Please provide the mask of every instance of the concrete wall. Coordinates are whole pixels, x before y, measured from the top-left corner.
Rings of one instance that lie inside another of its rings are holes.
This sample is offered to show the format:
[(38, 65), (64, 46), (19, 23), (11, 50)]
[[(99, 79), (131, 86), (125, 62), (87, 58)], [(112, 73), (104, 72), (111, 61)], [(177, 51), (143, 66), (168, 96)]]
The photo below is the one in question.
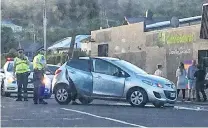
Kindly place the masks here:
[(132, 63), (133, 64), (145, 70), (146, 66), (145, 67), (146, 63), (146, 52), (144, 51), (139, 51), (137, 52), (131, 52), (118, 54), (114, 54), (113, 57), (119, 58), (127, 61)]
[[(126, 25), (112, 28), (99, 30), (93, 31), (91, 33), (91, 38), (92, 38), (96, 41), (95, 44), (97, 43), (98, 44), (107, 43), (108, 41), (109, 47), (109, 51), (108, 55), (111, 56), (116, 52), (118, 53), (125, 52), (139, 51), (138, 47), (143, 48), (145, 47), (146, 39), (145, 33), (143, 31), (143, 23), (138, 23), (136, 24)], [(94, 52), (98, 49), (92, 49), (92, 52), (96, 53)]]
[(145, 68), (148, 73), (153, 74), (154, 74), (155, 71), (157, 67), (155, 67), (159, 64), (163, 65), (164, 69), (163, 67), (164, 75), (167, 76), (166, 71), (167, 73), (166, 62), (166, 49), (162, 47), (163, 48), (160, 48), (156, 46), (157, 47), (147, 47), (146, 50), (146, 65), (145, 67), (147, 68)]

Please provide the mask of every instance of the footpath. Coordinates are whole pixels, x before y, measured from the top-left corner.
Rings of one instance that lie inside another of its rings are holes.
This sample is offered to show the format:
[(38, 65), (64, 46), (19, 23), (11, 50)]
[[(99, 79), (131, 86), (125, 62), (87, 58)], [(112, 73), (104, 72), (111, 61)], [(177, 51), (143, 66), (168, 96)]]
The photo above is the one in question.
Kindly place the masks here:
[[(186, 98), (184, 102), (182, 102), (182, 93), (181, 95), (182, 91), (180, 91), (180, 93), (176, 103), (177, 104), (191, 105), (207, 105), (208, 107), (208, 99), (207, 100), (206, 102), (202, 102), (203, 100), (203, 98), (201, 94), (200, 93), (200, 97), (202, 101), (201, 102), (193, 101), (187, 101), (188, 97), (188, 93), (186, 89)], [(208, 89), (205, 90), (207, 97), (208, 98), (208, 93)]]

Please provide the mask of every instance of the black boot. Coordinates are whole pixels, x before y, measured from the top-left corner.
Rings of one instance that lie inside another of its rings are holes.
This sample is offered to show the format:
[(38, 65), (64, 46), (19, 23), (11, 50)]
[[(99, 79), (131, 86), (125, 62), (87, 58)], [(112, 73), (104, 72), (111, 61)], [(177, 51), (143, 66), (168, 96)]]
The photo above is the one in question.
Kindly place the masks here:
[(39, 99), (39, 104), (49, 104), (47, 102), (42, 99), (40, 101)]
[(16, 101), (22, 101), (22, 98), (17, 98)]
[(28, 101), (28, 99), (26, 98), (24, 98), (24, 101)]
[(35, 99), (33, 99), (34, 103), (34, 104), (38, 104), (37, 100)]

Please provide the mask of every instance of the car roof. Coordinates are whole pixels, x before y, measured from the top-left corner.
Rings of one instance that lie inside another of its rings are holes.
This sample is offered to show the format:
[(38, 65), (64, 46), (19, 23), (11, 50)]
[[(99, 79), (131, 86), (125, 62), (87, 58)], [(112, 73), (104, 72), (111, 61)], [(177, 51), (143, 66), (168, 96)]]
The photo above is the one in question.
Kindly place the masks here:
[(94, 59), (98, 59), (109, 60), (109, 61), (112, 60), (120, 60), (118, 58), (108, 57), (79, 57), (79, 59), (90, 59), (90, 58)]

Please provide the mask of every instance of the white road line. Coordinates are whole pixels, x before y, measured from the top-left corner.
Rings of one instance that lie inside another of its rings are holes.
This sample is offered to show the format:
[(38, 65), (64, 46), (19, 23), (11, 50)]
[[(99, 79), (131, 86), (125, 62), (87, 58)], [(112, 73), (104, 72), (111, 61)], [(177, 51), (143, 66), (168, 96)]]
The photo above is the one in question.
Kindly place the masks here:
[[(84, 118), (45, 118), (47, 119), (40, 119), (42, 120), (55, 120), (59, 119), (64, 120), (80, 120)], [(11, 122), (12, 121), (28, 121), (41, 120), (39, 119), (23, 119), (25, 118), (21, 119), (22, 118), (18, 119), (10, 119)], [(9, 121), (9, 120), (0, 120), (3, 121)]]
[(111, 118), (105, 117), (100, 116), (85, 112), (72, 109), (64, 108), (60, 108), (60, 109), (68, 111), (70, 111), (82, 114), (94, 117), (102, 119), (109, 120), (115, 122), (121, 123), (122, 124), (126, 124), (132, 126), (143, 128), (147, 128), (147, 127), (140, 125), (134, 124), (119, 120)]
[(71, 118), (63, 118), (63, 120), (81, 120), (83, 118), (75, 118), (69, 119)]
[(1, 120), (1, 122), (6, 121), (10, 121), (8, 120)]
[(208, 111), (207, 109), (199, 108), (201, 107), (193, 108), (180, 106), (174, 106), (175, 109), (188, 110), (201, 111)]

